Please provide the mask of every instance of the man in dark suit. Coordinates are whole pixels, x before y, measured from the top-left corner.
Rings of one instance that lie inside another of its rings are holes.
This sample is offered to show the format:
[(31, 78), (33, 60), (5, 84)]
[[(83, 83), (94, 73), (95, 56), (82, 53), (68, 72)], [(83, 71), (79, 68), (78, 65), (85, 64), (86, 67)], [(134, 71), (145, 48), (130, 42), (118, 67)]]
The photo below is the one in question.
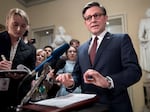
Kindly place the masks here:
[[(127, 90), (128, 87), (134, 84), (140, 80), (141, 76), (141, 69), (138, 62), (137, 56), (130, 38), (128, 34), (112, 34), (106, 31), (105, 26), (106, 28), (106, 24), (108, 17), (105, 9), (103, 6), (96, 2), (91, 2), (87, 4), (86, 5), (82, 12), (83, 17), (85, 21), (85, 24), (88, 29), (91, 33), (91, 39), (89, 40), (79, 47), (78, 52), (78, 57), (73, 73), (72, 72), (73, 77), (70, 76), (72, 75), (67, 74), (59, 75), (56, 79), (66, 86), (66, 87), (70, 92), (74, 90), (77, 86), (81, 85), (82, 91), (82, 93), (97, 94), (98, 97), (99, 95), (99, 102), (97, 103), (105, 105), (109, 110), (109, 112), (131, 112), (133, 111)], [(94, 41), (96, 37), (97, 39), (97, 44), (95, 53), (96, 55), (93, 62), (90, 60), (91, 56), (91, 51), (94, 51), (92, 46), (95, 42)], [(100, 112), (100, 110), (101, 106), (95, 105), (91, 110), (92, 111), (96, 112)], [(88, 108), (88, 110), (83, 112), (89, 112), (90, 108)]]
[[(22, 39), (23, 35), (28, 28), (29, 24), (28, 16), (27, 15), (23, 10), (16, 8), (12, 9), (11, 9), (6, 19), (6, 23), (7, 31), (0, 33), (0, 55), (3, 56), (5, 56), (2, 58), (0, 58), (0, 70), (6, 70), (17, 69), (17, 67), (20, 63), (21, 64), (27, 67), (31, 70), (33, 70), (35, 67), (36, 55), (36, 49), (27, 44), (26, 45)], [(14, 107), (16, 107), (19, 102), (24, 95), (30, 90), (30, 87), (31, 81), (27, 81), (30, 82), (25, 84), (24, 85), (20, 91), (19, 85), (23, 78), (18, 75), (9, 74), (9, 77), (0, 77), (1, 81), (6, 81), (4, 82), (8, 84), (8, 88), (0, 88), (0, 111), (3, 112), (11, 112), (15, 111)], [(19, 98), (18, 94), (22, 95)], [(6, 58), (5, 60), (4, 57)], [(19, 94), (18, 92), (19, 90)]]

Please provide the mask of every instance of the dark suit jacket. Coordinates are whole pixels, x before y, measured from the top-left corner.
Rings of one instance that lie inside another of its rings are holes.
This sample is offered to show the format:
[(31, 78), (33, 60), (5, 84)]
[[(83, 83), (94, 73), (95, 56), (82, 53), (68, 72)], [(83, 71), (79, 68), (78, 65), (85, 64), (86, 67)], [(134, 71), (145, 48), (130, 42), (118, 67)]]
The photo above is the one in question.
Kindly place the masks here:
[[(94, 93), (98, 95), (100, 97), (99, 102), (103, 104), (107, 104), (110, 108), (110, 112), (132, 112), (131, 104), (129, 98), (127, 91), (127, 88), (135, 83), (140, 80), (141, 76), (141, 69), (138, 63), (138, 59), (130, 38), (128, 34), (114, 34), (106, 33), (106, 34), (99, 47), (97, 52), (95, 61), (93, 66), (91, 65), (89, 56), (88, 51), (90, 43), (90, 40), (85, 43), (79, 47), (78, 52), (78, 57), (77, 62), (74, 69), (73, 75), (76, 83), (75, 86), (81, 85), (82, 91), (84, 93)], [(112, 79), (114, 83), (114, 88), (112, 89), (104, 89), (91, 84), (85, 84), (83, 80), (83, 75), (85, 71), (90, 68), (91, 68), (96, 70), (104, 76), (110, 76)]]
[[(33, 70), (35, 67), (36, 55), (36, 51), (35, 47), (31, 46), (27, 44), (25, 44), (23, 40), (20, 40), (13, 62), (12, 67), (12, 69), (16, 69), (17, 65), (22, 64), (29, 68), (29, 69)], [(17, 80), (15, 79), (10, 79), (9, 90), (6, 92), (0, 92), (0, 100), (1, 98), (0, 104), (2, 100), (5, 100), (5, 102), (9, 103), (5, 105), (16, 105), (17, 101), (18, 98), (17, 93), (18, 86), (22, 79)], [(5, 55), (6, 59), (9, 60), (11, 47), (11, 41), (9, 35), (7, 31), (0, 33), (0, 55)], [(28, 85), (24, 87), (24, 91), (30, 90), (28, 89), (27, 89), (30, 84), (28, 84)], [(22, 90), (22, 93), (19, 94), (24, 94)], [(4, 102), (3, 103), (4, 105)]]

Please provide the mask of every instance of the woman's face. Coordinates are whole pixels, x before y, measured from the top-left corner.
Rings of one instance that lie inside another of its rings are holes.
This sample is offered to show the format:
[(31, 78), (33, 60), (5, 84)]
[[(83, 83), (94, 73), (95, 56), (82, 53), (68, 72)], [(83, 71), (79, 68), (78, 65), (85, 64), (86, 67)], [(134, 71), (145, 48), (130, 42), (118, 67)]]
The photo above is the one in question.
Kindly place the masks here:
[(25, 20), (25, 19), (18, 15), (15, 15), (11, 17), (7, 22), (8, 33), (10, 34), (10, 37), (18, 39), (18, 38), (23, 36), (23, 35), (27, 29), (27, 25), (28, 26)]
[(36, 65), (37, 67), (40, 63), (41, 65), (41, 61), (42, 63), (46, 58), (46, 52), (44, 51), (39, 51), (36, 55)]
[(68, 50), (67, 53), (67, 59), (73, 61), (75, 61), (77, 56), (77, 52), (76, 48), (75, 48), (71, 46)]

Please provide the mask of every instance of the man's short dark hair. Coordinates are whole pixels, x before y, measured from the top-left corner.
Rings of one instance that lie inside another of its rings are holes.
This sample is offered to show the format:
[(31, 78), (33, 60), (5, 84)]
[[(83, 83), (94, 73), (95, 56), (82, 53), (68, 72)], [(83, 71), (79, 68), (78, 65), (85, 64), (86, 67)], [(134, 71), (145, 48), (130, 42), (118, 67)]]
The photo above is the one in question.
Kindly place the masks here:
[(43, 49), (47, 48), (51, 48), (53, 52), (53, 49), (55, 48), (51, 47), (53, 46), (47, 45), (46, 46), (45, 45)]
[(74, 42), (80, 44), (80, 41), (76, 39), (72, 39), (69, 44), (72, 45)]
[(97, 2), (91, 2), (87, 3), (84, 7), (82, 11), (82, 17), (84, 15), (87, 10), (88, 9), (94, 6), (96, 6), (102, 9), (104, 15), (107, 15), (106, 9), (100, 4)]

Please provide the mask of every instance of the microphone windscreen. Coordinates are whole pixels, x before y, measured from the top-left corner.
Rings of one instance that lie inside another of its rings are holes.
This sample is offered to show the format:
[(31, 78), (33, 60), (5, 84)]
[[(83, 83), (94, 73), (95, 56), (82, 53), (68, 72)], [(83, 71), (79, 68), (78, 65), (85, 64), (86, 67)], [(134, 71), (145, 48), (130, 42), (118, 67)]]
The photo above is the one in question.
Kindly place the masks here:
[(44, 64), (53, 60), (54, 59), (58, 59), (62, 54), (63, 56), (63, 53), (69, 49), (70, 45), (66, 43), (64, 44), (52, 52), (51, 56), (49, 57), (45, 60), (33, 70), (36, 72), (39, 71), (42, 67), (43, 69)]
[(55, 57), (61, 57), (59, 56), (63, 55), (64, 52), (68, 50), (70, 46), (68, 46), (70, 45), (66, 43), (64, 44), (55, 50), (53, 51), (51, 55)]
[(60, 59), (58, 60), (57, 60), (54, 71), (54, 74), (56, 74), (58, 70), (63, 68), (65, 66), (66, 62), (66, 60), (64, 59)]
[(59, 59), (56, 64), (56, 68), (61, 69), (65, 66), (66, 62), (66, 60), (64, 59)]

